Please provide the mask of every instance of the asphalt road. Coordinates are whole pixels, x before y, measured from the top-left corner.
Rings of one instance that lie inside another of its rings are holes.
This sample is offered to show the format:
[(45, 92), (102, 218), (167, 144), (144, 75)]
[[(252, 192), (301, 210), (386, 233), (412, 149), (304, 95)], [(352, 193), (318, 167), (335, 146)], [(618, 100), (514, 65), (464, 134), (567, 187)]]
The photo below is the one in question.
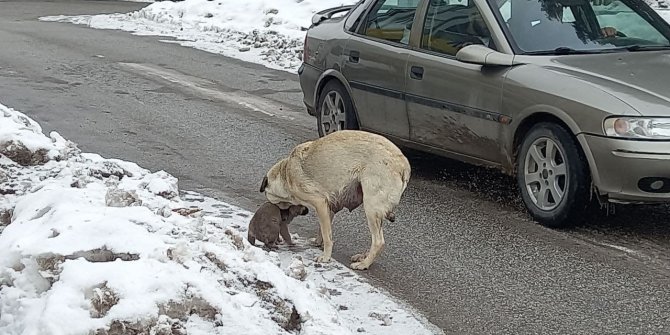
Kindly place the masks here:
[[(159, 38), (134, 36), (125, 32), (97, 30), (63, 23), (37, 22), (37, 18), (44, 15), (128, 12), (146, 4), (104, 1), (20, 2), (0, 1), (0, 102), (28, 114), (42, 124), (45, 131), (56, 130), (88, 152), (133, 161), (152, 170), (166, 170), (180, 179), (180, 187), (201, 192), (252, 210), (264, 200), (257, 189), (265, 171), (296, 144), (316, 137), (315, 121), (303, 111), (297, 76), (168, 43), (159, 42)], [(590, 224), (567, 231), (547, 230), (526, 219), (512, 180), (500, 174), (435, 157), (412, 153), (413, 177), (397, 213), (397, 223), (384, 226), (388, 248), (365, 275), (376, 284), (411, 304), (447, 333), (508, 334), (615, 334), (670, 333), (670, 207), (617, 207), (616, 215), (607, 217), (594, 213)], [(336, 216), (334, 257), (347, 265), (349, 256), (369, 247), (369, 234), (360, 209), (350, 214), (343, 212)], [(318, 221), (313, 215), (296, 222), (291, 229), (309, 238), (314, 233)]]

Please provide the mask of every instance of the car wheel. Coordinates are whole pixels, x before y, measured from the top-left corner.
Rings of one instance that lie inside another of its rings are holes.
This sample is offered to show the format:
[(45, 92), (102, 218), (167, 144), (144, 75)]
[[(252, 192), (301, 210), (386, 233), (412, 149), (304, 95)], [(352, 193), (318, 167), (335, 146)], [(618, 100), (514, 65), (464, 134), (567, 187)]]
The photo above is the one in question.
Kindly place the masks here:
[(352, 100), (344, 86), (336, 80), (331, 80), (325, 85), (320, 94), (316, 112), (318, 133), (321, 137), (339, 130), (350, 129), (358, 129), (358, 124), (355, 113)]
[(533, 218), (544, 226), (555, 228), (563, 228), (576, 225), (582, 219), (589, 204), (591, 188), (590, 174), (586, 160), (576, 140), (572, 134), (559, 125), (551, 123), (540, 123), (533, 127), (522, 141), (517, 162), (517, 179), (521, 194), (526, 207)]

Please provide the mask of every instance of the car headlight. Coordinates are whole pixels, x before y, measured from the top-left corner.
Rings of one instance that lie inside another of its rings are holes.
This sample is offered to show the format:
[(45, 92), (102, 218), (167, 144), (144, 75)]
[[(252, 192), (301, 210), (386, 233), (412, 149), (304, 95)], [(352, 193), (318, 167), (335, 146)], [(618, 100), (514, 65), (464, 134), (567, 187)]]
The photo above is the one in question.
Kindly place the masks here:
[(670, 118), (655, 118), (633, 117), (612, 117), (614, 118), (609, 118), (604, 121), (604, 128), (606, 136), (614, 137), (640, 139), (665, 139), (670, 140)]

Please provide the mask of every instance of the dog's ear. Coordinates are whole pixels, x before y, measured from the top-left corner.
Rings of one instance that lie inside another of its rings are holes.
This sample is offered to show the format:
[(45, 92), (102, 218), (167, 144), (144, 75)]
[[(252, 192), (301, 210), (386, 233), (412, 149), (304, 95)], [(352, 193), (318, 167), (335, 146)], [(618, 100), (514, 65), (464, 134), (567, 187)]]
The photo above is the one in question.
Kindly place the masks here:
[(262, 181), (260, 188), (260, 192), (263, 193), (267, 187), (268, 185), (268, 180), (267, 176), (265, 176)]

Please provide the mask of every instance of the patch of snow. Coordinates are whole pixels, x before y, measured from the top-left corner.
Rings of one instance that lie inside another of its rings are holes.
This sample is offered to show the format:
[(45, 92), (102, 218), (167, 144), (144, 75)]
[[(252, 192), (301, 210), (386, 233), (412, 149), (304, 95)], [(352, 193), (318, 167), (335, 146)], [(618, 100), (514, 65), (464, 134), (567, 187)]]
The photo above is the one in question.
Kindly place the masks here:
[(51, 16), (39, 18), (44, 21), (66, 22), (85, 25), (99, 29), (116, 29), (133, 32), (138, 35), (168, 36), (176, 38), (179, 44), (251, 62), (262, 64), (271, 68), (295, 72), (301, 63), (305, 31), (311, 24), (311, 17), (318, 11), (337, 6), (353, 4), (356, 0), (187, 0), (179, 2), (156, 2), (138, 11), (125, 14), (85, 15), (81, 16)]
[(33, 165), (43, 163), (49, 160), (62, 159), (66, 157), (68, 150), (74, 149), (74, 145), (64, 140), (58, 133), (54, 132), (50, 133), (50, 138), (45, 137), (42, 133), (42, 128), (33, 120), (7, 107), (0, 105), (0, 144), (0, 154), (9, 157), (19, 164), (24, 165)]
[(638, 254), (638, 252), (632, 249), (622, 246), (606, 243), (601, 243), (604, 245), (620, 251), (631, 254)]
[(655, 8), (655, 9), (660, 16), (667, 21), (670, 22), (670, 9), (666, 8)]
[(279, 252), (268, 252), (249, 244), (245, 237), (251, 212), (192, 192), (179, 192), (177, 179), (163, 171), (153, 173), (132, 163), (80, 152), (74, 144), (53, 133), (47, 138), (37, 123), (22, 113), (0, 105), (0, 146), (9, 141), (22, 145), (22, 156), (44, 151), (48, 153), (46, 161), (30, 165), (19, 164), (4, 154), (0, 155), (0, 328), (0, 334), (122, 334), (126, 333), (165, 334), (349, 334), (363, 330), (370, 334), (434, 334), (440, 332), (412, 310), (369, 284), (354, 272), (339, 263), (317, 264), (311, 261), (320, 253), (296, 235), (297, 247), (282, 246)]

